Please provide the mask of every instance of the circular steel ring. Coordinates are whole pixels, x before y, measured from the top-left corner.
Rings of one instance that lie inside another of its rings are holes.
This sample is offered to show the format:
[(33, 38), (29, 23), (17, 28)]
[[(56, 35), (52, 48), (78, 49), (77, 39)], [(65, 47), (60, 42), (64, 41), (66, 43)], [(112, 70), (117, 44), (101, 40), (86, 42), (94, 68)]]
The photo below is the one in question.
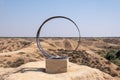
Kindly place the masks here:
[(69, 18), (62, 16), (53, 16), (55, 17), (51, 17), (45, 20), (39, 28), (37, 32), (36, 39), (37, 45), (39, 49), (46, 58), (51, 58), (49, 57), (54, 58), (58, 58), (56, 59), (60, 58), (64, 58), (62, 57), (58, 57), (50, 55), (49, 53), (44, 50), (40, 43), (39, 37), (40, 33), (41, 30), (45, 23), (49, 21), (50, 20), (57, 18), (63, 18), (68, 20), (72, 22), (76, 27), (79, 34), (78, 33), (79, 37), (78, 38), (79, 42), (78, 40), (78, 45), (76, 47), (73, 51), (74, 51), (79, 47), (80, 43), (80, 32), (79, 28), (75, 22)]

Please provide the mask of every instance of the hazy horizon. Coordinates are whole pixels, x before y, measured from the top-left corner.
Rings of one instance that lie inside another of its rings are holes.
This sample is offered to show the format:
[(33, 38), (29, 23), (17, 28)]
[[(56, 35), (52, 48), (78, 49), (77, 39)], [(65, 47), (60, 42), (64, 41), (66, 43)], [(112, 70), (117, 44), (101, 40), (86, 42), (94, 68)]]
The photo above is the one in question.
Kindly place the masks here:
[[(45, 20), (50, 17), (55, 16), (65, 16), (70, 18), (79, 26), (81, 37), (120, 37), (120, 0), (74, 0), (76, 1), (70, 0), (51, 0), (53, 1), (47, 0), (18, 0), (20, 1), (12, 0), (0, 0), (0, 11), (1, 9), (0, 16), (0, 37), (36, 37), (36, 34), (39, 27), (42, 23)], [(49, 22), (45, 28), (45, 30), (43, 30), (43, 34), (41, 35), (48, 36), (61, 36), (66, 37), (64, 36), (71, 37), (78, 36), (75, 27), (70, 26), (73, 24), (67, 22), (63, 20), (60, 21), (56, 20), (57, 21)]]

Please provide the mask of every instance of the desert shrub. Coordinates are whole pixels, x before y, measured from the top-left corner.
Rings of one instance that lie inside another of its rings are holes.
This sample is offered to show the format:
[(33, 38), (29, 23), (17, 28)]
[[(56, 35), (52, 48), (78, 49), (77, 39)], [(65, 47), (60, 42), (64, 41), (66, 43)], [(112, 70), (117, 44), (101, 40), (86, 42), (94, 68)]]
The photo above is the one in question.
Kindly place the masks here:
[(9, 62), (7, 63), (11, 66), (9, 67), (18, 67), (22, 65), (23, 63), (24, 65), (24, 59), (23, 58), (19, 58), (14, 62)]
[(120, 51), (114, 51), (112, 50), (108, 52), (105, 57), (107, 59), (113, 63), (119, 66), (120, 66)]
[(115, 69), (120, 71), (120, 67), (118, 67)]
[(116, 58), (119, 58), (120, 60), (120, 49), (116, 54)]
[(116, 60), (112, 60), (113, 63), (119, 66), (120, 66), (120, 60), (118, 59), (114, 59)]
[(107, 56), (106, 55), (105, 53), (107, 52), (103, 50), (100, 50), (96, 52), (98, 54), (103, 57)]
[(111, 61), (111, 60), (115, 60), (116, 58), (116, 51), (110, 50), (112, 51), (110, 51), (106, 54), (105, 58)]
[(110, 65), (112, 63), (110, 61), (106, 61), (105, 63)]

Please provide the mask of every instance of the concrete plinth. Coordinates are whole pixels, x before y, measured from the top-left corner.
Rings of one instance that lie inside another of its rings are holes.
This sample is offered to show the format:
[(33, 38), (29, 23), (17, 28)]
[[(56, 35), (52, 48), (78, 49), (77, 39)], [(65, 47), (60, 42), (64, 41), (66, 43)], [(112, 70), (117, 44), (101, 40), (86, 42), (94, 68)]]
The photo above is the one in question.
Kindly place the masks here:
[(68, 61), (69, 63), (68, 58), (49, 58), (47, 59), (46, 60), (46, 72), (49, 73), (53, 74), (58, 73), (60, 73), (67, 72), (68, 66)]

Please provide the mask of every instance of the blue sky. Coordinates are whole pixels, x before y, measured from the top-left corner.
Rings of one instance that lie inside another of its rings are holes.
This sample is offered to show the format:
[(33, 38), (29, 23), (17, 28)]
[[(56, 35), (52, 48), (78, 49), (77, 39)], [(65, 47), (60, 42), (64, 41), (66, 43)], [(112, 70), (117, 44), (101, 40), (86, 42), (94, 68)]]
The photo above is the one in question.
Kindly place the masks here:
[[(68, 17), (75, 21), (77, 25), (78, 25), (81, 32), (81, 36), (84, 37), (120, 37), (120, 0), (0, 0), (0, 37), (35, 37), (36, 35), (36, 33), (39, 27), (42, 23), (43, 21), (52, 16), (56, 16), (59, 15)], [(55, 26), (59, 28), (51, 27), (45, 27), (46, 30), (42, 30), (45, 32), (41, 32), (46, 35), (51, 34), (55, 34), (50, 32), (61, 33), (63, 33), (60, 35), (64, 36), (68, 36), (70, 34), (72, 34), (73, 35), (75, 31), (72, 29), (76, 29), (73, 27), (68, 27), (71, 23), (69, 22), (68, 24), (67, 22), (63, 20), (63, 22), (61, 19), (61, 23), (66, 23), (64, 27), (58, 27), (60, 25), (56, 23), (57, 21), (58, 20), (54, 21), (54, 26)], [(48, 26), (51, 26), (51, 23), (49, 22)], [(65, 34), (69, 34), (67, 35), (63, 35)]]

